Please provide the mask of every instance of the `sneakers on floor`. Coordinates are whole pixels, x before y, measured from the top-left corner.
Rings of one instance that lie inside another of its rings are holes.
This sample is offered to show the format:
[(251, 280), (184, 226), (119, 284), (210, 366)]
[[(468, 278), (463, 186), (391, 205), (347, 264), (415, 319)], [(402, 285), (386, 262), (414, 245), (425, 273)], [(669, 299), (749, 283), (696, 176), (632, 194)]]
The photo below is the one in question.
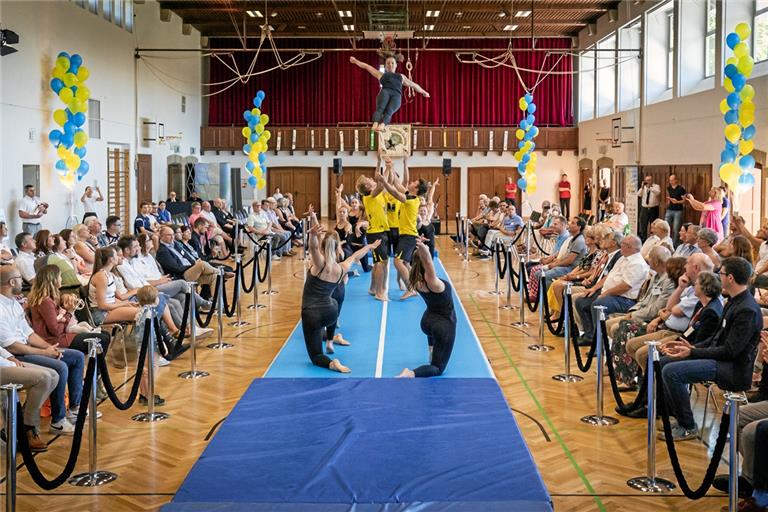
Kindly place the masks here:
[(161, 356), (157, 356), (157, 366), (160, 367), (164, 367), (170, 365), (170, 361)]
[[(678, 442), (684, 441), (697, 438), (698, 433), (697, 428), (690, 429), (686, 429), (678, 424), (676, 424), (672, 429), (671, 433), (673, 441)], [(664, 432), (659, 432), (657, 436), (659, 440), (665, 440), (665, 436)]]
[(49, 431), (51, 434), (58, 435), (71, 435), (75, 432), (75, 427), (66, 417), (60, 421), (55, 423), (51, 423)]
[[(165, 400), (160, 396), (158, 395), (154, 395), (154, 405), (157, 406), (161, 406), (165, 404)], [(142, 395), (139, 396), (139, 401), (140, 405), (144, 405), (144, 406), (148, 405), (148, 401), (146, 397)]]
[[(79, 407), (74, 409), (70, 409), (66, 414), (66, 418), (73, 426), (76, 422), (79, 412)], [(96, 418), (99, 419), (102, 417), (102, 412), (97, 410), (96, 414)], [(86, 417), (89, 416), (87, 412)]]

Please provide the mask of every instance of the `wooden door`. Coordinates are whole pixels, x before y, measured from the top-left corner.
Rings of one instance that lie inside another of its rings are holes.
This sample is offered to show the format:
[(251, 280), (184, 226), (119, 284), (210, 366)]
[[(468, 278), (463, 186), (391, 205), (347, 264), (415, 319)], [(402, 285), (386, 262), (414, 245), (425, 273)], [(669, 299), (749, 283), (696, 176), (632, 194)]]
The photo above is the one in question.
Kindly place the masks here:
[[(659, 185), (661, 189), (660, 204), (660, 218), (663, 219), (666, 211), (666, 203), (668, 179), (671, 172), (671, 166), (660, 165), (658, 166), (642, 166), (639, 171), (638, 176), (638, 190), (646, 175), (650, 175), (652, 178), (652, 183)], [(640, 211), (641, 199), (642, 198), (638, 197), (638, 212)]]
[(352, 195), (356, 194), (356, 190), (355, 186), (358, 178), (362, 175), (373, 177), (375, 172), (375, 167), (344, 167), (342, 176), (337, 176), (331, 171), (329, 175), (328, 186), (328, 196), (329, 200), (328, 213), (330, 219), (335, 219), (336, 206), (335, 191), (339, 184), (343, 184), (343, 194), (345, 198), (351, 197)]
[[(707, 200), (709, 191), (712, 186), (712, 165), (677, 165), (672, 167), (671, 171), (675, 173), (681, 185), (698, 200), (703, 201)], [(700, 220), (701, 213), (687, 206), (685, 207), (684, 222), (692, 222), (698, 224)]]
[[(468, 181), (467, 212), (472, 217), (476, 211), (477, 205), (477, 197), (481, 194), (486, 194), (489, 198), (496, 196), (503, 200), (504, 196), (504, 190), (507, 176), (511, 176), (515, 179), (519, 178), (516, 167), (478, 167), (478, 168), (468, 168)], [(518, 188), (518, 193), (517, 204), (520, 205), (520, 192)]]
[(267, 175), (267, 191), (270, 196), (278, 187), (282, 194), (289, 193), (293, 194), (294, 203), (294, 207), (298, 215), (306, 211), (311, 203), (320, 217), (320, 168), (279, 168), (271, 167)]
[(434, 196), (434, 200), (436, 204), (435, 212), (442, 220), (446, 215), (446, 203), (447, 205), (447, 219), (449, 222), (454, 219), (456, 214), (460, 209), (460, 168), (454, 168), (449, 178), (443, 176), (441, 167), (419, 167), (409, 169), (410, 180), (423, 179), (429, 182), (433, 182), (439, 177), (439, 185)]
[(152, 202), (153, 198), (152, 181), (152, 156), (148, 154), (138, 154), (137, 190), (137, 208), (143, 201)]

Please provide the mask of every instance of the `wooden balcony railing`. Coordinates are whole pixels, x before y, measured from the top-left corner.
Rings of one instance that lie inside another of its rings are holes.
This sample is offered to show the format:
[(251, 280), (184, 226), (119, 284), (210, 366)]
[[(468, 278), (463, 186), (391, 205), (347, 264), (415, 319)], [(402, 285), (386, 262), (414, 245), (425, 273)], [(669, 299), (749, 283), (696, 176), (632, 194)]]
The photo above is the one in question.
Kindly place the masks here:
[[(300, 152), (319, 151), (339, 153), (378, 151), (378, 137), (372, 136), (370, 128), (338, 126), (318, 127), (294, 126), (270, 126), (271, 138), (269, 144), (271, 152)], [(412, 153), (433, 151), (458, 153), (462, 152), (501, 153), (505, 151), (516, 151), (515, 127), (448, 127), (412, 126)], [(245, 141), (241, 133), (242, 127), (220, 127), (210, 126), (201, 128), (201, 151), (241, 151)], [(578, 129), (574, 127), (542, 127), (535, 141), (537, 150), (561, 152), (578, 150)]]

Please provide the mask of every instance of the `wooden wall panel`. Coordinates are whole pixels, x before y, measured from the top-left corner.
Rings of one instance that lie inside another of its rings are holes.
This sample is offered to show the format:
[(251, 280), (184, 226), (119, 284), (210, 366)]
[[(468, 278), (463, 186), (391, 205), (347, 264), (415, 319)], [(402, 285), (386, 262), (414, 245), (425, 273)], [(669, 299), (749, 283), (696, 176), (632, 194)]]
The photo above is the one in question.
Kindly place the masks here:
[(270, 167), (267, 176), (267, 194), (271, 195), (278, 186), (283, 194), (287, 192), (293, 193), (295, 208), (298, 215), (306, 211), (310, 204), (314, 205), (315, 210), (320, 216), (320, 168), (293, 167)]

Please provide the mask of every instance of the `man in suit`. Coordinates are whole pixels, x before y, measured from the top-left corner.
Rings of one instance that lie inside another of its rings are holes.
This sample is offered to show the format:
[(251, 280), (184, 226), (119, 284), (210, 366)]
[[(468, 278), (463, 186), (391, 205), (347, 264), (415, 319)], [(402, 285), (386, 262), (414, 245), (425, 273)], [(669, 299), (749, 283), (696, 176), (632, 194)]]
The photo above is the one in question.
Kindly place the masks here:
[(189, 244), (199, 257), (205, 261), (209, 261), (211, 256), (210, 249), (207, 238), (207, 234), (208, 224), (207, 220), (199, 216), (192, 225), (191, 233), (191, 237), (189, 241)]
[(744, 391), (751, 387), (752, 371), (763, 324), (761, 310), (747, 286), (753, 270), (750, 263), (739, 257), (723, 258), (719, 273), (722, 284), (723, 294), (729, 297), (718, 329), (712, 336), (700, 343), (692, 345), (684, 341), (678, 341), (665, 348), (666, 357), (662, 359), (662, 378), (669, 409), (678, 420), (673, 426), (672, 435), (676, 442), (696, 437), (697, 428), (690, 406), (690, 398), (687, 385), (698, 382), (713, 381), (722, 389), (729, 391)]
[[(192, 261), (187, 257), (177, 248), (174, 238), (174, 231), (170, 227), (164, 226), (160, 229), (160, 243), (157, 252), (156, 259), (166, 273), (177, 279), (184, 279), (190, 281), (196, 281), (202, 286), (212, 286), (217, 278), (218, 272), (215, 268), (208, 263), (200, 259)], [(234, 275), (230, 273), (227, 277), (231, 277)]]

